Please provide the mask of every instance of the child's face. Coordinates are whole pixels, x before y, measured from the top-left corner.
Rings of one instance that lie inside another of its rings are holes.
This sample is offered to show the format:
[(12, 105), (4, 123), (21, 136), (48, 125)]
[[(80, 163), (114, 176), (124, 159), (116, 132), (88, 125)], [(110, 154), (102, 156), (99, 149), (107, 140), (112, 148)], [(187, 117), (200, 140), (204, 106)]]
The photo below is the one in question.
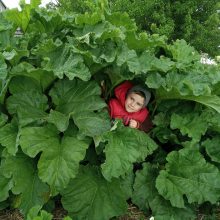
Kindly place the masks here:
[(140, 96), (140, 95), (135, 93), (131, 93), (127, 95), (125, 102), (125, 110), (130, 113), (137, 112), (143, 108), (144, 106), (144, 101), (145, 101), (144, 97)]

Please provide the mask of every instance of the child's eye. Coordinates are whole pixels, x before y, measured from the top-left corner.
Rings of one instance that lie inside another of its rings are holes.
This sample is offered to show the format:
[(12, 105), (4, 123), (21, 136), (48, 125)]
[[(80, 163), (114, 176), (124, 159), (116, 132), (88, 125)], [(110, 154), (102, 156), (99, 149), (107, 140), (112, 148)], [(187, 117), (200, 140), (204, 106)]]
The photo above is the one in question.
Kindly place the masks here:
[(133, 101), (134, 101), (134, 98), (132, 97), (129, 98)]

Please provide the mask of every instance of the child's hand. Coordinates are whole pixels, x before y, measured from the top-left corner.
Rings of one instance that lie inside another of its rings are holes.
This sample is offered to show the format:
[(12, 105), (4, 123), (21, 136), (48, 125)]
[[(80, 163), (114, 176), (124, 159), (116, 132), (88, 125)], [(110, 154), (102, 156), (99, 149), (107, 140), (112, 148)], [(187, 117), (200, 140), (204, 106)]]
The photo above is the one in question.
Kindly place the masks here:
[(129, 121), (129, 127), (134, 128), (138, 128), (138, 124), (139, 124), (136, 120), (132, 119)]

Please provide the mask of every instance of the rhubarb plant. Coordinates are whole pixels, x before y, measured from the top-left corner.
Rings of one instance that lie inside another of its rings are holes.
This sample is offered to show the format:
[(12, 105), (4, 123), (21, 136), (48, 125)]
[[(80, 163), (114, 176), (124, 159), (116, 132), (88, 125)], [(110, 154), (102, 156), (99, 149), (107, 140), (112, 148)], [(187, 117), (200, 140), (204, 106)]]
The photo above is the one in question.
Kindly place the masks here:
[[(127, 210), (127, 201), (131, 201), (147, 214), (152, 215), (157, 219), (195, 219), (198, 208), (207, 204), (211, 210), (220, 200), (220, 155), (218, 150), (220, 127), (220, 72), (219, 65), (205, 65), (200, 62), (200, 54), (182, 39), (168, 45), (165, 37), (139, 32), (135, 23), (126, 13), (111, 13), (108, 8), (107, 1), (96, 1), (89, 12), (84, 14), (67, 13), (39, 7), (40, 1), (31, 0), (29, 4), (21, 4), (21, 10), (13, 9), (1, 13), (0, 36), (0, 194), (0, 207), (8, 206), (18, 208), (23, 215), (30, 219), (32, 214), (37, 219), (52, 219), (51, 215), (39, 209), (45, 209), (48, 202), (59, 197), (64, 208), (73, 219), (107, 220), (125, 214)], [(126, 127), (118, 119), (112, 128), (108, 108), (108, 101), (114, 95), (114, 87), (125, 80), (131, 80), (144, 83), (153, 94), (149, 105), (150, 115), (154, 125), (149, 133)], [(22, 34), (17, 36), (15, 32), (19, 28)]]

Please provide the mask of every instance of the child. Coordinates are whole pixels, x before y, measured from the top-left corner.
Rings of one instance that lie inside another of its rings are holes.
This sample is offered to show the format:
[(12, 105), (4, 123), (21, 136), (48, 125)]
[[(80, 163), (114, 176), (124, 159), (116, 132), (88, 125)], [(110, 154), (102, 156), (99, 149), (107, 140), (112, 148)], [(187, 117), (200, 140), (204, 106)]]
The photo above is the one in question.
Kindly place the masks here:
[(150, 121), (149, 117), (149, 113), (146, 107), (149, 101), (151, 96), (150, 92), (143, 88), (142, 86), (138, 85), (134, 86), (131, 82), (127, 81), (115, 88), (115, 98), (110, 99), (109, 104), (110, 117), (113, 119), (117, 118), (121, 118), (122, 119), (125, 126), (128, 126), (132, 128), (136, 128), (144, 131), (148, 131), (152, 126), (152, 124)]

